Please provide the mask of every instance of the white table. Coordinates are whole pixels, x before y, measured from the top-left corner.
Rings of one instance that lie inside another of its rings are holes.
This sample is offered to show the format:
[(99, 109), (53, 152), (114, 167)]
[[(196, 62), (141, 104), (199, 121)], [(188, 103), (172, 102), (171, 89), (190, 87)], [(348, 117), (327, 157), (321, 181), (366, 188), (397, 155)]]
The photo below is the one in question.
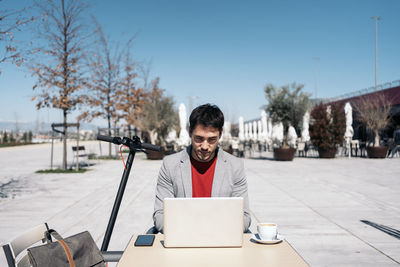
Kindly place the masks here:
[(253, 267), (262, 266), (309, 266), (286, 240), (278, 244), (259, 244), (250, 240), (252, 234), (244, 234), (243, 245), (241, 248), (165, 248), (162, 243), (163, 235), (157, 234), (152, 247), (135, 247), (134, 244), (138, 235), (132, 237), (117, 266), (119, 267), (144, 266), (148, 267), (157, 266), (169, 267), (186, 266), (200, 267), (209, 266), (249, 266)]

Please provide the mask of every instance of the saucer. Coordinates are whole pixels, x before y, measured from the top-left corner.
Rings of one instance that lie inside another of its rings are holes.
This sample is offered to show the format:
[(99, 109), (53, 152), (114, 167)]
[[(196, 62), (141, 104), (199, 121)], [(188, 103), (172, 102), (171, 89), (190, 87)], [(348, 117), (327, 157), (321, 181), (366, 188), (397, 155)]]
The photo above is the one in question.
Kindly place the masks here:
[(261, 237), (257, 233), (252, 235), (251, 239), (258, 243), (265, 244), (276, 244), (282, 242), (284, 239), (284, 237), (278, 233), (276, 239), (272, 240), (265, 240), (261, 239)]

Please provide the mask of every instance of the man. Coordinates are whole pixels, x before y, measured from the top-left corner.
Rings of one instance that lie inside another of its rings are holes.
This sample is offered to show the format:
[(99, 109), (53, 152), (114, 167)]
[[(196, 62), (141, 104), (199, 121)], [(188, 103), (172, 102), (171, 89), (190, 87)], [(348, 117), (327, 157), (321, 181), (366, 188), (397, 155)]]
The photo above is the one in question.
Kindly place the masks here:
[(244, 231), (247, 231), (251, 222), (251, 217), (249, 211), (249, 205), (247, 187), (247, 183), (242, 160), (239, 159), (225, 152), (218, 147), (218, 141), (222, 134), (222, 130), (224, 122), (224, 116), (220, 109), (214, 105), (206, 104), (198, 107), (192, 111), (189, 120), (190, 125), (189, 133), (192, 144), (182, 151), (164, 158), (159, 174), (156, 190), (155, 205), (153, 216), (154, 224), (156, 229), (161, 232), (163, 231), (163, 199), (174, 197), (243, 197), (244, 201)]

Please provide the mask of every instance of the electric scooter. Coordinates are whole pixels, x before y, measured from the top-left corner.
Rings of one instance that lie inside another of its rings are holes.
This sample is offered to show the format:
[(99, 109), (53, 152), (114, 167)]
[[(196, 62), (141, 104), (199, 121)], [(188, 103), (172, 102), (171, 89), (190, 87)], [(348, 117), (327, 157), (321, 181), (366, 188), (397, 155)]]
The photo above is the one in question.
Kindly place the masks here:
[(120, 206), (125, 189), (136, 152), (139, 151), (144, 151), (144, 149), (156, 151), (161, 151), (161, 147), (145, 143), (142, 143), (138, 136), (133, 136), (132, 139), (127, 137), (119, 138), (121, 137), (113, 137), (109, 136), (98, 135), (97, 140), (108, 142), (118, 145), (123, 145), (129, 148), (129, 154), (116, 197), (106, 231), (101, 248), (101, 252), (106, 262), (118, 262), (122, 255), (123, 251), (107, 251), (110, 240), (113, 230)]

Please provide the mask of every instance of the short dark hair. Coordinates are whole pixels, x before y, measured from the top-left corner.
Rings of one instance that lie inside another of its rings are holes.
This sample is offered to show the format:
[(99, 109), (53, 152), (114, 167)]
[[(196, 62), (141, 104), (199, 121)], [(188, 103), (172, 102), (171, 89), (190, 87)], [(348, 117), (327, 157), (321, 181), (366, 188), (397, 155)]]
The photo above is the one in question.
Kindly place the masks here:
[(218, 106), (207, 103), (207, 104), (202, 105), (195, 108), (192, 112), (189, 119), (190, 127), (189, 125), (190, 131), (190, 132), (194, 132), (193, 131), (198, 124), (203, 124), (206, 128), (210, 126), (218, 129), (221, 134), (223, 132), (222, 131), (224, 123), (224, 116), (222, 112), (219, 108)]

